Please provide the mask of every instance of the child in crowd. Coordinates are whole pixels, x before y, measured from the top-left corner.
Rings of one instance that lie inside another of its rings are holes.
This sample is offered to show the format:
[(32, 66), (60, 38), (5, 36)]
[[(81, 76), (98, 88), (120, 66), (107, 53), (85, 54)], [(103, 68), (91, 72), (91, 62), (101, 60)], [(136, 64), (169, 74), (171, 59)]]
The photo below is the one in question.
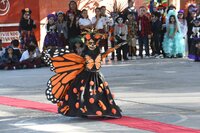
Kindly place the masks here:
[(57, 19), (55, 15), (54, 14), (50, 14), (47, 16), (48, 22), (46, 26), (47, 33), (44, 40), (44, 49), (49, 48), (55, 48), (59, 46), (61, 46), (60, 43), (57, 31), (56, 24), (56, 19)]
[(19, 69), (20, 67), (19, 61), (17, 56), (15, 54), (14, 56), (13, 49), (10, 45), (7, 49), (6, 47), (6, 51), (3, 56), (1, 61), (0, 62), (0, 69), (10, 70), (15, 69)]
[(182, 33), (184, 41), (185, 50), (184, 54), (185, 52), (184, 56), (187, 57), (188, 56), (188, 52), (187, 37), (188, 27), (187, 22), (184, 16), (184, 10), (180, 10), (178, 13), (178, 18), (180, 25), (180, 29), (181, 31), (180, 32)]
[(167, 23), (166, 27), (167, 31), (165, 35), (165, 37), (163, 43), (163, 49), (166, 54), (167, 59), (168, 58), (175, 57), (182, 57), (184, 53), (185, 50), (183, 37), (181, 33), (180, 27), (176, 12), (174, 11), (176, 10), (169, 10), (167, 17)]
[(60, 11), (56, 13), (56, 15), (58, 19), (57, 23), (56, 24), (57, 29), (59, 38), (60, 40), (60, 42), (62, 46), (60, 47), (64, 47), (68, 45), (68, 32), (67, 21), (65, 21), (65, 16), (64, 12)]
[(188, 10), (186, 20), (187, 20), (188, 30), (187, 35), (188, 39), (187, 37), (188, 41), (188, 52), (189, 56), (193, 53), (191, 49), (192, 45), (193, 45), (192, 41), (193, 41), (191, 37), (191, 36), (193, 33), (192, 29), (193, 29), (194, 24), (193, 21), (195, 20), (197, 13), (197, 7), (194, 5), (192, 4), (188, 6)]
[(28, 50), (27, 50), (23, 53), (21, 58), (20, 61), (23, 68), (36, 68), (41, 66), (41, 61), (40, 57), (37, 56), (36, 51), (36, 47), (34, 45), (30, 45), (28, 48)]
[(159, 57), (160, 56), (161, 44), (160, 45), (161, 33), (160, 35), (162, 28), (162, 23), (159, 18), (160, 18), (160, 14), (157, 12), (153, 12), (152, 15), (152, 23), (151, 27), (153, 36), (152, 37), (152, 42), (153, 46), (155, 49), (155, 57)]
[(191, 35), (192, 43), (191, 48), (191, 52), (189, 56), (189, 58), (194, 59), (194, 60), (199, 62), (200, 60), (200, 16), (198, 16), (197, 19), (196, 19), (193, 21), (194, 25), (192, 29), (192, 33), (194, 34)]
[(149, 18), (147, 16), (147, 11), (146, 7), (142, 6), (141, 6), (139, 10), (140, 10), (139, 13), (138, 20), (137, 18), (138, 28), (138, 32), (139, 48), (139, 55), (142, 59), (143, 57), (143, 45), (145, 46), (146, 58), (148, 58), (150, 56), (149, 51), (149, 43), (148, 39), (150, 38), (151, 31), (151, 27)]
[(19, 48), (19, 42), (16, 38), (15, 40), (13, 40), (12, 39), (11, 44), (13, 48), (13, 54), (17, 56), (18, 60), (19, 61), (21, 57), (22, 54), (20, 49)]
[(133, 16), (135, 15), (131, 13), (127, 15), (128, 21), (127, 20), (128, 32), (128, 39), (129, 51), (129, 55), (131, 58), (131, 60), (133, 56), (135, 60), (136, 58), (136, 48), (137, 32), (137, 27), (138, 29), (137, 25), (136, 16)]
[(37, 28), (36, 27), (36, 25), (34, 21), (31, 17), (31, 15), (32, 11), (28, 8), (26, 8), (22, 10), (22, 15), (19, 26), (20, 40), (21, 45), (21, 49), (23, 50), (27, 49), (28, 45), (30, 42), (34, 42), (36, 45), (37, 47), (37, 42), (35, 37), (33, 29)]
[(73, 46), (74, 46), (73, 50), (74, 48), (74, 53), (79, 54), (77, 55), (82, 55), (84, 49), (84, 45), (83, 42), (80, 37), (76, 37), (78, 38), (74, 39)]
[[(119, 15), (116, 19), (116, 24), (114, 29), (115, 39), (117, 44), (120, 43), (125, 42), (127, 40), (128, 28), (126, 24), (125, 25), (125, 20), (123, 16), (121, 15)], [(122, 60), (121, 55), (121, 50), (123, 53), (123, 58), (124, 60), (128, 60), (127, 56), (128, 50), (128, 44), (126, 44), (121, 47), (117, 49), (117, 60), (120, 61)]]

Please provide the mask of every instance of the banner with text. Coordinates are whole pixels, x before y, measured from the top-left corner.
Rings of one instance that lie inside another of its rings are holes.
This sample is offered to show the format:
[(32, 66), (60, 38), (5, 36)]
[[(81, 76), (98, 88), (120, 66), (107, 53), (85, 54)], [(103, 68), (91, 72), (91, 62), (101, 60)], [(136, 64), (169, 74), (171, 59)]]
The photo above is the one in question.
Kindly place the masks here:
[(0, 39), (1, 39), (3, 43), (9, 43), (13, 40), (15, 39), (19, 40), (19, 37), (20, 35), (18, 31), (11, 31), (7, 32), (0, 32)]

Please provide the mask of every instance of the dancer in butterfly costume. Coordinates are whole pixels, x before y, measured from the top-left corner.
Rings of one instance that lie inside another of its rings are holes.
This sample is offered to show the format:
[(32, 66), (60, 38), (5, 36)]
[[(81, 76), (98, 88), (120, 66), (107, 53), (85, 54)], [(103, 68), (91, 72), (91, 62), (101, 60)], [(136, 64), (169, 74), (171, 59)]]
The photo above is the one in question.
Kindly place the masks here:
[(57, 74), (50, 78), (47, 84), (48, 86), (46, 93), (47, 99), (58, 105), (58, 112), (66, 116), (88, 117), (93, 116), (98, 117), (121, 118), (121, 111), (119, 107), (115, 104), (112, 93), (111, 93), (107, 83), (104, 78), (100, 71), (101, 63), (102, 59), (107, 57), (106, 56), (110, 53), (121, 46), (127, 44), (126, 42), (118, 44), (113, 48), (108, 49), (105, 53), (100, 53), (99, 44), (100, 38), (101, 40), (102, 35), (97, 33), (92, 32), (90, 33), (88, 32), (85, 36), (85, 42), (86, 46), (82, 56), (78, 55), (74, 53), (69, 53), (66, 49), (55, 50), (53, 54), (49, 54), (51, 50), (47, 50), (44, 57), (46, 62), (50, 64), (51, 69)]

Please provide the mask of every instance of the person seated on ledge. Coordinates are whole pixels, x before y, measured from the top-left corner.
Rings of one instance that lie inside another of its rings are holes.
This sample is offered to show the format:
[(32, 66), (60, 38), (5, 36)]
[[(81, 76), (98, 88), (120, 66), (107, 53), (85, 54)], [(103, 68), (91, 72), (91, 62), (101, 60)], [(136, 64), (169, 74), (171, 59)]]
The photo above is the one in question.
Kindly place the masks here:
[(40, 57), (37, 56), (36, 51), (36, 47), (33, 45), (29, 45), (28, 50), (25, 51), (22, 55), (20, 59), (21, 64), (23, 68), (36, 68), (41, 67), (41, 61)]

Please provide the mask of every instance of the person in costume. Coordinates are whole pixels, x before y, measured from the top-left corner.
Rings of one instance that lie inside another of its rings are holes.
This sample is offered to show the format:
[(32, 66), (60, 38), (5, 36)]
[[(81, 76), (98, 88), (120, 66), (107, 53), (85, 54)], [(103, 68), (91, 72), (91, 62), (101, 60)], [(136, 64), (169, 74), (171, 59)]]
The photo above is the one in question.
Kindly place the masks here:
[(191, 4), (191, 5), (188, 6), (188, 11), (186, 19), (187, 21), (188, 27), (188, 31), (187, 36), (188, 34), (187, 38), (188, 36), (188, 46), (189, 56), (191, 52), (191, 48), (193, 44), (192, 45), (192, 40), (191, 36), (193, 33), (192, 28), (193, 30), (194, 23), (193, 22), (195, 19), (197, 14), (197, 10), (196, 6)]
[(180, 10), (178, 13), (178, 18), (180, 25), (180, 29), (183, 36), (184, 42), (185, 50), (184, 54), (185, 52), (184, 57), (188, 57), (188, 50), (187, 39), (187, 35), (188, 29), (187, 22), (184, 16), (184, 10)]
[(168, 14), (167, 15), (166, 28), (167, 32), (165, 34), (163, 44), (163, 49), (165, 53), (167, 58), (176, 57), (182, 57), (184, 53), (185, 49), (184, 41), (183, 36), (181, 33), (180, 26), (177, 16), (176, 11), (174, 10), (169, 10)]
[(191, 38), (192, 42), (191, 48), (191, 52), (189, 56), (189, 58), (195, 60), (193, 61), (199, 62), (200, 60), (200, 15), (193, 21), (194, 25), (192, 29), (192, 34), (190, 38)]
[(128, 17), (126, 24), (127, 22), (128, 30), (128, 37), (129, 53), (129, 57), (131, 57), (131, 59), (136, 59), (136, 49), (137, 51), (136, 47), (137, 33), (137, 27), (138, 29), (137, 25), (136, 16), (134, 14), (130, 13), (129, 15), (128, 13), (127, 19)]
[[(114, 32), (115, 38), (117, 44), (123, 42), (125, 42), (127, 39), (128, 32), (128, 28), (125, 22), (125, 21), (124, 17), (120, 14), (116, 19), (116, 23), (114, 28)], [(122, 60), (121, 50), (123, 53), (123, 58), (124, 60), (128, 60), (127, 56), (128, 52), (128, 44), (127, 44), (125, 45), (124, 45), (118, 49), (117, 49), (116, 53), (117, 51), (117, 60), (120, 61)]]
[(57, 32), (56, 21), (57, 19), (55, 15), (54, 14), (50, 14), (47, 16), (48, 22), (46, 26), (46, 31), (47, 33), (44, 40), (44, 49), (53, 48), (57, 47), (62, 46), (61, 41), (60, 43), (59, 37)]
[(19, 28), (20, 38), (21, 48), (23, 51), (27, 49), (28, 45), (32, 42), (37, 46), (37, 42), (35, 37), (33, 29), (36, 29), (36, 25), (34, 21), (31, 17), (31, 15), (32, 11), (28, 8), (26, 8), (22, 10), (22, 16), (19, 24)]
[(85, 34), (85, 43), (86, 47), (83, 52), (82, 56), (78, 55), (74, 53), (69, 53), (68, 49), (56, 49), (55, 51), (49, 50), (45, 51), (44, 56), (44, 60), (51, 66), (51, 70), (55, 72), (56, 74), (50, 78), (47, 84), (48, 87), (46, 91), (46, 95), (48, 100), (54, 103), (57, 103), (58, 107), (58, 112), (65, 116), (84, 117), (96, 116), (99, 117), (120, 118), (122, 117), (120, 108), (116, 105), (111, 92), (108, 85), (100, 71), (102, 59), (106, 58), (107, 55), (126, 43), (121, 43), (117, 45), (113, 48), (108, 49), (104, 54), (100, 52), (99, 42), (102, 36), (101, 34), (92, 32)]

